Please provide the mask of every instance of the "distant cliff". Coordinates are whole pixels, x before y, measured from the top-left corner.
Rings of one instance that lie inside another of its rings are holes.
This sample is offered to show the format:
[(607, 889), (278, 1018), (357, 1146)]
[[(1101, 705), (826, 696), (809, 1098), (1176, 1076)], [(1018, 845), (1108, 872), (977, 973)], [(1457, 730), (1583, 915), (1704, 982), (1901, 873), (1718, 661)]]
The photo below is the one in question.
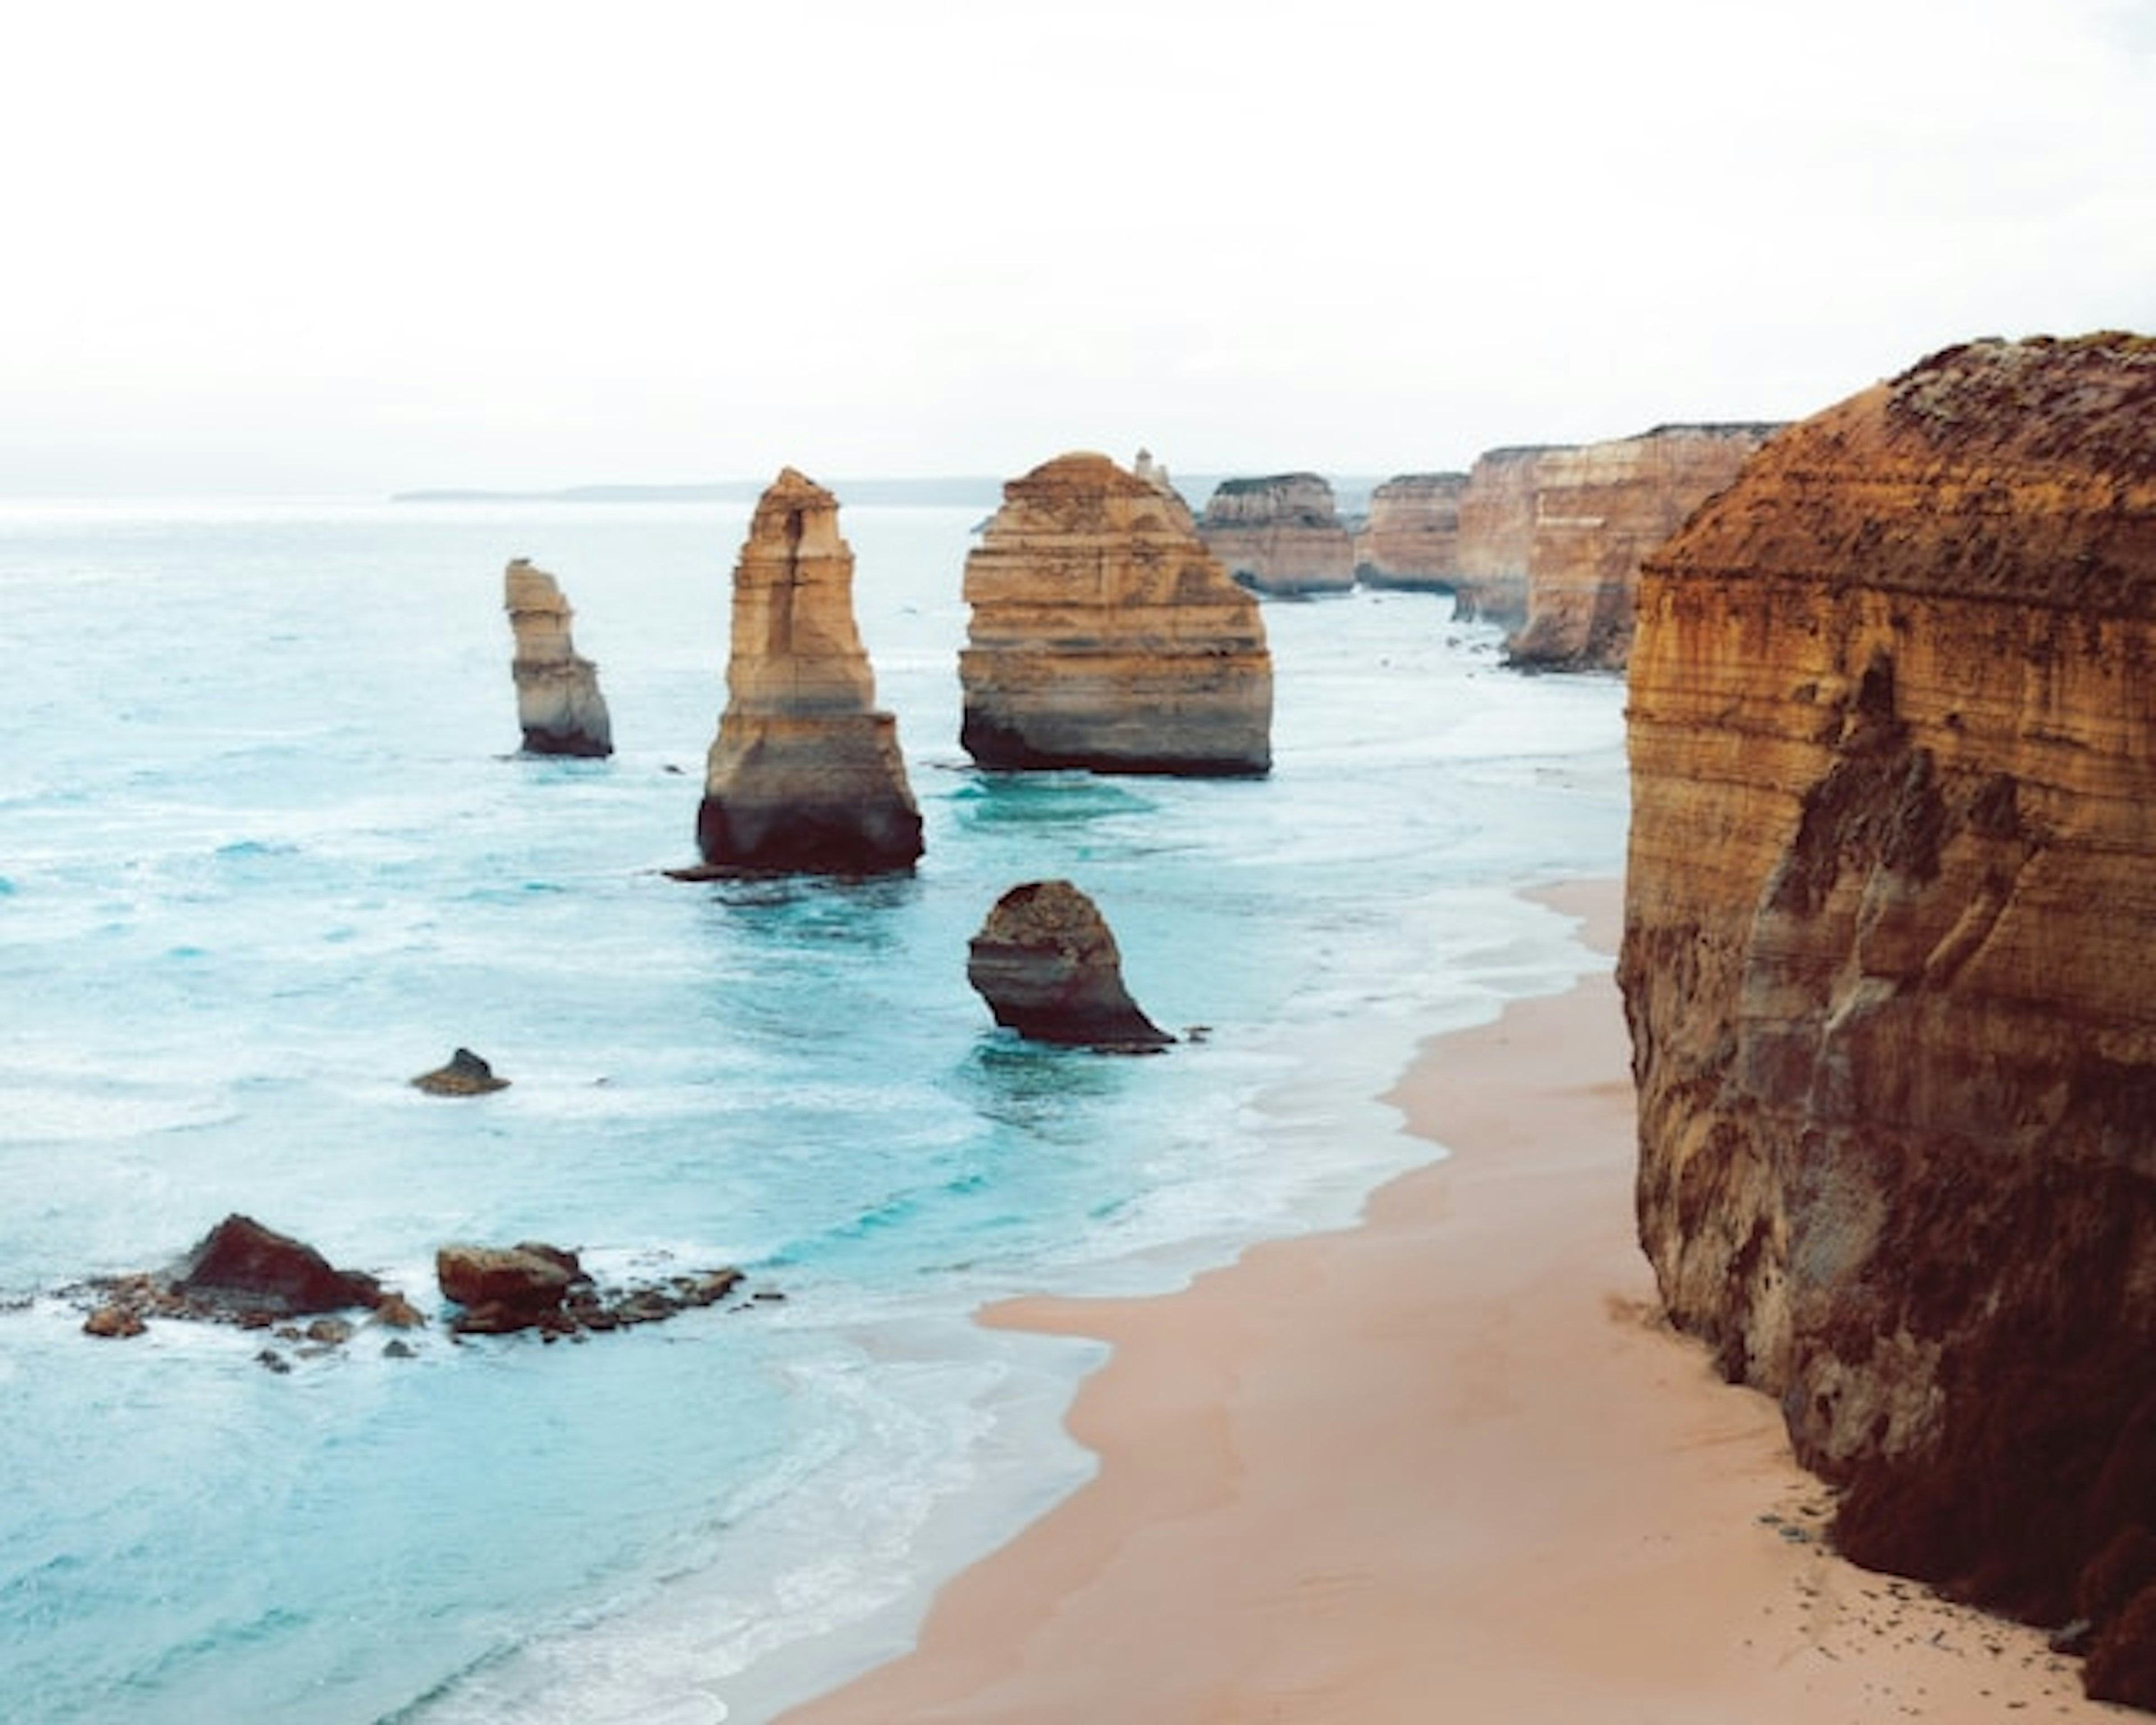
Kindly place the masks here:
[[(1366, 520), (1354, 539), (1355, 577), (1358, 583), (1370, 587), (1459, 593), (1459, 522), (1460, 500), (1469, 479), (1463, 472), (1399, 475), (1377, 486), (1372, 493)], [(1460, 609), (1471, 612), (1473, 606), (1463, 603)]]
[(1514, 628), (1527, 619), (1529, 562), (1533, 542), (1537, 474), (1544, 459), (1569, 446), (1512, 446), (1485, 451), (1474, 463), (1459, 501), (1456, 552), (1460, 608), (1484, 619)]
[(1270, 769), (1273, 670), (1257, 600), (1234, 582), (1199, 540), (1186, 505), (1148, 461), (1147, 478), (1125, 471), (1104, 455), (1079, 453), (1058, 457), (1005, 485), (1005, 499), (965, 562), (963, 593), (972, 614), (959, 666), (963, 699), (961, 743), (982, 766), (1001, 768), (1086, 768), (1099, 771), (1214, 776), (1260, 775)]
[(1534, 466), (1532, 531), (1527, 556), (1527, 619), (1508, 645), (1508, 658), (1516, 665), (1555, 670), (1622, 669), (1630, 649), (1637, 575), (1641, 558), (1662, 543), (1703, 501), (1732, 480), (1745, 460), (1779, 427), (1770, 424), (1665, 425), (1633, 437), (1544, 453)]
[(1777, 437), (1645, 567), (1629, 678), (1633, 811), (1620, 972), (1640, 1089), (1639, 1229), (1674, 1320), (1711, 1341), (1726, 1372), (1779, 1398), (1799, 1458), (1844, 1486), (1835, 1537), (1857, 1561), (1916, 1574), (2039, 1622), (2092, 1618), (2091, 1690), (2148, 1705), (2156, 1697), (2156, 341), (2117, 335), (1953, 348)]
[(1297, 473), (1222, 480), (1210, 496), (1198, 525), (1204, 543), (1235, 578), (1263, 593), (1282, 594), (1347, 590), (1353, 585), (1355, 558), (1353, 534), (1339, 516), (1332, 485), (1316, 473)]

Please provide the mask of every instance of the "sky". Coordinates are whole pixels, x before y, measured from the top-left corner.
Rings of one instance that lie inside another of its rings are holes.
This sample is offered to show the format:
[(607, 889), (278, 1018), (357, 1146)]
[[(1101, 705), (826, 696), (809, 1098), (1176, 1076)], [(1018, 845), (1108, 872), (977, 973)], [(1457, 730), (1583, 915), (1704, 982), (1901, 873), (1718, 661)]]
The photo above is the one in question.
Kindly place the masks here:
[(334, 494), (766, 478), (788, 464), (817, 476), (1014, 475), (1065, 449), (1151, 450), (1175, 472), (1372, 475), (1464, 468), (1488, 447), (1620, 437), (1666, 421), (1802, 418), (1958, 340), (2156, 326), (2156, 0), (771, 0), (771, 4), (380, 0), (340, 8), (244, 0), (13, 8), (0, 65), (0, 494)]

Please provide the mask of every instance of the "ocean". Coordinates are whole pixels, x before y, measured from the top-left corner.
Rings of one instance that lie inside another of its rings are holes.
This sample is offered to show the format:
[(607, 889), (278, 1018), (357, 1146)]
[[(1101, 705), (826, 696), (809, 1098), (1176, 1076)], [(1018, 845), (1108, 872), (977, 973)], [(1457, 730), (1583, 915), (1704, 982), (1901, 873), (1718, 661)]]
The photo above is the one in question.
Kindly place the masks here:
[[(1010, 1294), (1167, 1291), (1257, 1239), (1348, 1222), (1374, 1184), (1435, 1155), (1380, 1098), (1424, 1040), (1591, 968), (1571, 921), (1520, 895), (1539, 882), (1620, 872), (1625, 815), (1620, 681), (1508, 672), (1496, 634), (1430, 594), (1367, 593), (1265, 606), (1276, 672), (1275, 772), (1258, 782), (981, 774), (958, 750), (962, 563), (983, 507), (845, 506), (860, 628), (923, 812), (927, 853), (911, 877), (686, 883), (704, 758), (723, 701), (730, 578), (747, 504), (521, 501), (0, 502), (0, 602), (13, 741), (0, 764), (0, 1719), (47, 1722), (749, 1722), (905, 1645), (936, 1582), (1081, 1483), (1091, 1466), (1059, 1422), (1097, 1346), (980, 1329), (968, 1314)], [(83, 1280), (163, 1266), (237, 1210), (398, 1286), (435, 1319), (396, 1358), (379, 1328), (264, 1368), (261, 1334), (166, 1321), (127, 1342), (83, 1335)], [(1030, 1046), (996, 1029), (963, 978), (967, 940), (1006, 887), (1047, 876), (1078, 883), (1113, 927), (1132, 996), (1158, 1024), (1204, 1034), (1146, 1059)], [(737, 1265), (764, 1297), (578, 1343), (448, 1336), (431, 1263), (444, 1241), (573, 1246), (604, 1280)], [(559, 577), (611, 710), (619, 753), (602, 762), (520, 757), (501, 572), (520, 555)], [(430, 1098), (407, 1083), (467, 1045), (511, 1084), (482, 1099)]]

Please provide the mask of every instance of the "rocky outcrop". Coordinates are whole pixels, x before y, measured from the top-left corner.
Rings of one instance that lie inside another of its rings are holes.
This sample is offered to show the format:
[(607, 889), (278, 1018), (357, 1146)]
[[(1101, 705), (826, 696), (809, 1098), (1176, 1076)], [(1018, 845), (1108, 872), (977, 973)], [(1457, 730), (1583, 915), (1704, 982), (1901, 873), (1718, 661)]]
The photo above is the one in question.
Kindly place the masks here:
[(1264, 774), (1270, 765), (1271, 664), (1259, 607), (1206, 551), (1180, 498), (1163, 481), (1137, 477), (1101, 454), (1067, 454), (1005, 485), (1004, 501), (966, 560), (963, 591), (972, 614), (959, 667), (963, 698), (961, 744), (980, 765), (997, 768), (1082, 768), (1099, 772), (1226, 776)]
[(665, 1319), (683, 1312), (717, 1304), (737, 1291), (743, 1279), (741, 1271), (726, 1267), (615, 1290), (601, 1290), (585, 1270), (577, 1252), (542, 1242), (528, 1241), (505, 1248), (454, 1242), (437, 1249), (437, 1279), (444, 1296), (460, 1307), (449, 1325), (456, 1336), (508, 1334), (536, 1328), (548, 1337), (612, 1330)]
[(873, 673), (855, 626), (852, 599), (854, 553), (839, 531), (835, 497), (789, 467), (759, 498), (734, 574), (727, 702), (710, 754), (696, 834), (706, 870), (876, 874), (910, 869), (922, 852), (921, 819), (907, 780), (892, 714), (875, 709)]
[(1530, 558), (1533, 542), (1537, 477), (1543, 459), (1569, 446), (1509, 446), (1486, 451), (1474, 464), (1459, 501), (1456, 546), (1459, 606), (1464, 614), (1510, 628), (1526, 620)]
[(1357, 582), (1365, 587), (1458, 593), (1460, 588), (1459, 529), (1460, 503), (1469, 477), (1461, 472), (1398, 475), (1380, 484), (1372, 491), (1367, 518), (1354, 540), (1354, 571)]
[(1527, 556), (1527, 620), (1508, 644), (1507, 658), (1517, 666), (1569, 670), (1624, 668), (1629, 655), (1640, 560), (1666, 541), (1702, 503), (1734, 480), (1742, 465), (1780, 427), (1759, 424), (1664, 425), (1637, 436), (1546, 453), (1535, 463), (1532, 533)]
[(414, 1087), (433, 1095), (461, 1096), (486, 1094), (508, 1087), (510, 1081), (495, 1075), (488, 1061), (465, 1047), (455, 1048), (449, 1060), (442, 1066), (415, 1076), (408, 1081)]
[(1836, 1538), (1858, 1561), (1916, 1574), (2037, 1621), (2099, 1613), (2089, 1670), (2098, 1686), (2132, 1687), (2156, 1635), (2156, 341), (2106, 336), (1955, 347), (1778, 436), (1644, 568), (1629, 679), (1633, 810), (1620, 969), (1640, 1093), (1639, 1230), (1673, 1319), (1711, 1342), (1725, 1371), (1779, 1398), (1798, 1455), (1843, 1486)]
[(1331, 484), (1317, 474), (1296, 473), (1257, 478), (1235, 478), (1221, 481), (1209, 500), (1198, 528), (1206, 547), (1236, 580), (1264, 594), (1291, 594), (1344, 591), (1354, 583), (1355, 554), (1353, 535), (1338, 515)]
[(1174, 1040), (1145, 1016), (1125, 989), (1115, 937), (1091, 900), (1067, 880), (1024, 883), (1002, 896), (969, 945), (968, 980), (987, 1003), (996, 1022), (1033, 1040), (1121, 1051), (1152, 1051)]
[(223, 1219), (172, 1267), (167, 1280), (172, 1291), (187, 1300), (234, 1309), (250, 1308), (280, 1315), (316, 1313), (374, 1305), (382, 1294), (379, 1282), (366, 1273), (334, 1269), (317, 1250), (235, 1213)]
[(553, 577), (521, 557), (510, 562), (505, 572), (505, 603), (516, 640), (512, 667), (524, 751), (534, 754), (603, 757), (613, 752), (609, 715), (598, 684), (596, 665), (575, 652), (571, 633), (572, 610)]

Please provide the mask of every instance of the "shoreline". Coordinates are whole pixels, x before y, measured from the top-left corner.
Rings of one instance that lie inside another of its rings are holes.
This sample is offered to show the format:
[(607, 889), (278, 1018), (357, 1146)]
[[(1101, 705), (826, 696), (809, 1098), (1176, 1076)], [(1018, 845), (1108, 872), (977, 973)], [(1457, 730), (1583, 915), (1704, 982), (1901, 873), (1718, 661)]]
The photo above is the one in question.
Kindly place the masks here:
[[(780, 1716), (789, 1725), (894, 1725), (906, 1720), (1423, 1721), (1436, 1696), (1465, 1716), (1643, 1722), (1976, 1717), (2026, 1709), (2057, 1719), (2133, 1717), (2081, 1696), (2077, 1666), (2049, 1653), (2040, 1632), (1942, 1602), (1918, 1584), (1856, 1569), (1824, 1547), (1830, 1492), (1794, 1465), (1771, 1402), (1717, 1378), (1702, 1348), (1668, 1331), (1631, 1226), (1632, 1109), (1628, 1045), (1608, 964), (1566, 993), (1513, 1002), (1493, 1024), (1429, 1040), (1389, 1096), (1410, 1132), (1452, 1152), (1380, 1188), (1350, 1229), (1265, 1242), (1176, 1293), (1137, 1299), (1022, 1298), (983, 1312), (988, 1326), (1106, 1341), (1110, 1357), (1080, 1388), (1065, 1425), (1100, 1461), (1095, 1477), (939, 1591), (912, 1651)], [(1621, 925), (1621, 886), (1599, 880), (1535, 895), (1585, 923), (1588, 944), (1609, 954)]]

